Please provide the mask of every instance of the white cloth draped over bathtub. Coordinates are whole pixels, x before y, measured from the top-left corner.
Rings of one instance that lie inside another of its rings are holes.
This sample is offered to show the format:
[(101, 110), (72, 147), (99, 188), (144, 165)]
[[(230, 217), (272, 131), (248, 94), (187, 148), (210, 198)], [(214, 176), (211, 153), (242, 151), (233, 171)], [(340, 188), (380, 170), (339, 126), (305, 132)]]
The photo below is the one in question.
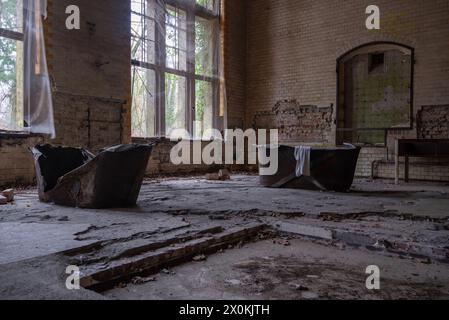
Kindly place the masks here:
[(310, 175), (310, 161), (311, 147), (305, 146), (297, 146), (299, 147), (295, 147), (295, 153), (294, 151), (296, 162), (297, 160), (296, 171), (296, 176), (299, 177), (305, 176), (309, 177)]

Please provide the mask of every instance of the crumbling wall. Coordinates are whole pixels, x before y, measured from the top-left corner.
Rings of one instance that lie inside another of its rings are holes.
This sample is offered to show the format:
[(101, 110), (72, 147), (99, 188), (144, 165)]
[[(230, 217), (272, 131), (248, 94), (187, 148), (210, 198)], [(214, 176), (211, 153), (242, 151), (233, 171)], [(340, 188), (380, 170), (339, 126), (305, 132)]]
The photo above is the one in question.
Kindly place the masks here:
[(332, 106), (322, 107), (307, 105), (301, 105), (295, 100), (286, 100), (277, 102), (271, 112), (262, 111), (255, 114), (253, 120), (253, 128), (258, 129), (279, 129), (279, 141), (285, 143), (292, 142), (296, 142), (326, 144), (332, 144), (331, 130), (333, 118), (333, 110)]
[(418, 110), (417, 120), (417, 124), (418, 138), (423, 139), (449, 139), (449, 105), (443, 105), (439, 106), (423, 106), (419, 112)]

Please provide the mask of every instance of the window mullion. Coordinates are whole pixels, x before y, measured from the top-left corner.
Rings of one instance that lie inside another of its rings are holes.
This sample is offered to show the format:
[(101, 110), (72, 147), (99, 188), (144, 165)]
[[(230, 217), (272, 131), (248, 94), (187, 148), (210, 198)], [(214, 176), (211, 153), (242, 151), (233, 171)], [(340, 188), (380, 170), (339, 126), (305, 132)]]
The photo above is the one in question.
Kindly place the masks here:
[(187, 129), (192, 136), (194, 133), (194, 128), (193, 123), (195, 120), (195, 14), (194, 10), (190, 9), (187, 12), (187, 80), (187, 90), (186, 123)]
[(156, 103), (156, 134), (161, 137), (164, 137), (166, 134), (165, 117), (165, 77), (166, 55), (166, 51), (165, 36), (166, 32), (165, 23), (165, 7), (156, 6), (157, 11), (155, 15), (156, 19), (156, 38), (155, 36), (156, 43), (155, 47), (156, 53), (156, 65), (158, 66), (156, 74), (156, 91), (157, 89), (156, 98), (157, 102)]
[[(213, 81), (213, 96), (212, 111), (213, 117), (212, 121), (214, 128), (218, 128), (223, 129), (223, 124), (221, 121), (219, 124), (220, 116), (220, 112), (219, 108), (220, 100), (220, 80), (219, 68), (220, 60), (219, 56), (220, 56), (219, 52), (220, 48), (219, 42), (220, 42), (219, 34), (214, 30), (212, 33), (212, 43), (213, 65), (213, 72), (212, 76), (214, 80)], [(219, 20), (214, 22), (214, 29), (219, 27)]]
[(20, 41), (24, 41), (24, 34), (19, 32), (8, 30), (9, 29), (0, 28), (0, 37), (6, 38), (8, 39)]

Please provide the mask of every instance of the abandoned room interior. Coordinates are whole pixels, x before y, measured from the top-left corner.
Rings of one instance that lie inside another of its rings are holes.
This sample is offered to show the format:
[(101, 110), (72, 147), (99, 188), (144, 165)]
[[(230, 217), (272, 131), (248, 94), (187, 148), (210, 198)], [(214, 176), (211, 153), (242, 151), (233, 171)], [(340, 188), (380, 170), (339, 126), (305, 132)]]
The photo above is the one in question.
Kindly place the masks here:
[(449, 299), (449, 0), (346, 0), (0, 0), (0, 299), (123, 300), (350, 300)]

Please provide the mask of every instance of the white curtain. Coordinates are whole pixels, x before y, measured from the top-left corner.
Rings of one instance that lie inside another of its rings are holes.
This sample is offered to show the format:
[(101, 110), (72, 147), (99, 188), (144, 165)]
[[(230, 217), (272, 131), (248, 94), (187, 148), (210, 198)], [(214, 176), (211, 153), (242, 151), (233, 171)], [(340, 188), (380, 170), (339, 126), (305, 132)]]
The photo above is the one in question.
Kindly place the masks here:
[(34, 133), (49, 134), (53, 139), (55, 136), (52, 97), (49, 76), (47, 66), (43, 25), (43, 20), (47, 15), (47, 0), (23, 0), (24, 10), (24, 111), (25, 130)]

